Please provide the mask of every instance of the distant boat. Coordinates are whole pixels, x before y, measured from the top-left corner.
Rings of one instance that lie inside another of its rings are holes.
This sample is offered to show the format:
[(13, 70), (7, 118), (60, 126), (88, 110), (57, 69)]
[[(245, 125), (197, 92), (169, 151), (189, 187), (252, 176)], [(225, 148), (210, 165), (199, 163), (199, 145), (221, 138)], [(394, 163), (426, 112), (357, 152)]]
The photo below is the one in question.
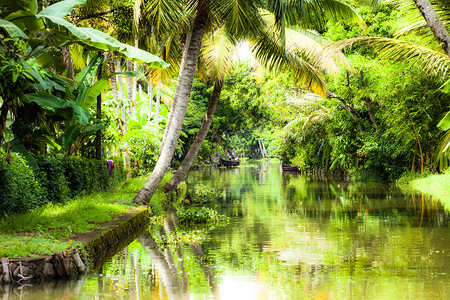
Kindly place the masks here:
[(294, 166), (282, 165), (282, 170), (285, 171), (299, 171), (298, 166)]
[(218, 166), (233, 167), (238, 166), (240, 164), (240, 160), (230, 160), (222, 159), (221, 156), (219, 162)]

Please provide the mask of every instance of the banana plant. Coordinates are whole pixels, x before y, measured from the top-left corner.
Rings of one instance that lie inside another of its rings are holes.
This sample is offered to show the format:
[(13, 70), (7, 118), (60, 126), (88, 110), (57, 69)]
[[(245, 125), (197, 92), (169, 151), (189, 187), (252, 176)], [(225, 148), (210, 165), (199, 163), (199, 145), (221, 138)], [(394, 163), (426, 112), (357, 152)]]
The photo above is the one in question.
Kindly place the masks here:
[(70, 126), (71, 130), (64, 134), (67, 138), (63, 139), (66, 146), (70, 144), (77, 132), (82, 130), (81, 126), (87, 126), (89, 121), (89, 114), (86, 108), (90, 106), (95, 98), (108, 84), (105, 80), (101, 80), (89, 87), (81, 88), (85, 73), (83, 73), (76, 86), (79, 90), (77, 101), (66, 101), (51, 94), (46, 78), (30, 66), (37, 64), (44, 68), (52, 68), (58, 71), (62, 70), (62, 56), (59, 52), (61, 47), (73, 44), (79, 44), (87, 50), (110, 52), (116, 55), (144, 63), (155, 68), (165, 68), (169, 65), (156, 56), (140, 49), (121, 43), (103, 32), (90, 28), (77, 27), (64, 19), (73, 9), (76, 4), (84, 4), (87, 0), (65, 0), (49, 6), (38, 13), (36, 1), (31, 0), (21, 1), (9, 1), (1, 0), (0, 23), (0, 36), (9, 38), (3, 39), (1, 47), (9, 39), (20, 42), (26, 52), (18, 58), (19, 62), (11, 67), (32, 70), (27, 72), (11, 72), (11, 81), (15, 83), (22, 73), (24, 75), (22, 79), (34, 85), (34, 91), (24, 93), (7, 85), (0, 90), (0, 96), (3, 101), (1, 108), (0, 141), (2, 143), (8, 117), (11, 119), (19, 101), (26, 103), (34, 102), (41, 106), (54, 112), (62, 112), (72, 114), (73, 118), (69, 118), (75, 127)]

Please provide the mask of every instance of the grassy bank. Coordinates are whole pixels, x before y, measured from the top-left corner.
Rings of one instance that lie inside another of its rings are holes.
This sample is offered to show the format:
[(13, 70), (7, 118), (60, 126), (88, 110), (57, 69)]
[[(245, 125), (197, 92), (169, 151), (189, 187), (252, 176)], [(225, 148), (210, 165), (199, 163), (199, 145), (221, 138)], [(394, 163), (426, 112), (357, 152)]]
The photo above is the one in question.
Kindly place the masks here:
[(61, 251), (77, 246), (80, 242), (70, 238), (77, 233), (85, 233), (99, 227), (99, 223), (111, 221), (134, 208), (132, 200), (145, 182), (147, 178), (141, 177), (128, 180), (115, 189), (105, 192), (96, 193), (72, 199), (62, 204), (50, 204), (23, 214), (12, 214), (0, 220), (0, 257), (16, 258), (21, 257), (36, 257), (42, 255), (50, 255), (57, 251)]
[(446, 208), (450, 210), (450, 171), (445, 172), (447, 173), (435, 175), (430, 175), (426, 177), (412, 180), (409, 185), (413, 188), (420, 191), (440, 199), (442, 203)]

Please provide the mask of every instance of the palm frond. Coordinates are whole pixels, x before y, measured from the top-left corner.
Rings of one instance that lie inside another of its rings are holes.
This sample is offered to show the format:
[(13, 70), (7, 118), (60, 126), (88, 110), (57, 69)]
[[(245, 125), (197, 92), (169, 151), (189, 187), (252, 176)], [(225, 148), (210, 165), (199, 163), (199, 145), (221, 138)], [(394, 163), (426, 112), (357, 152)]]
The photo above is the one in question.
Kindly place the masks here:
[(450, 166), (450, 130), (448, 130), (442, 137), (438, 146), (434, 162), (434, 167), (440, 169), (438, 170), (442, 171), (446, 169)]
[(251, 49), (256, 59), (267, 68), (270, 70), (291, 70), (295, 80), (303, 85), (307, 89), (309, 89), (318, 94), (324, 96), (326, 89), (326, 85), (325, 80), (319, 70), (295, 53), (290, 53), (280, 42), (277, 38), (268, 34), (261, 34), (256, 40), (252, 41)]
[(170, 1), (158, 0), (150, 0), (145, 3), (144, 13), (143, 14), (153, 26), (155, 30), (155, 34), (160, 35), (169, 34), (174, 31), (176, 31), (177, 26), (184, 17), (182, 13), (183, 9), (183, 1), (179, 0)]
[(294, 1), (287, 1), (286, 10), (286, 16), (287, 24), (292, 25), (299, 25), (305, 28), (309, 28), (322, 29), (325, 25), (327, 20), (332, 19), (330, 20), (338, 21), (353, 22), (359, 24), (363, 27), (366, 25), (357, 12), (349, 5), (344, 2), (337, 0), (304, 0), (298, 1), (292, 0)]
[[(411, 14), (409, 19), (413, 20), (413, 23), (402, 29), (395, 35), (400, 36), (410, 34), (418, 34), (423, 35), (429, 37), (433, 37), (433, 34), (416, 5), (414, 1), (408, 0), (402, 0), (398, 2), (406, 12)], [(446, 28), (449, 28), (450, 24), (450, 0), (431, 0), (431, 4), (432, 4), (435, 11), (441, 21)]]
[(287, 5), (285, 1), (281, 0), (275, 0), (271, 1), (268, 1), (267, 6), (267, 10), (269, 10), (273, 15), (275, 19), (274, 23), (277, 27), (280, 32), (281, 36), (281, 40), (284, 40), (285, 36), (285, 20)]
[(316, 110), (308, 116), (308, 117), (305, 121), (302, 127), (302, 131), (306, 131), (308, 128), (317, 123), (324, 122), (322, 121), (328, 120), (331, 115), (328, 111)]
[(397, 39), (374, 37), (360, 37), (340, 41), (333, 43), (325, 48), (323, 54), (325, 57), (329, 55), (334, 55), (338, 52), (351, 47), (354, 45), (362, 45), (368, 47), (372, 47), (378, 50), (380, 57), (386, 59), (408, 61), (418, 63), (423, 70), (430, 75), (447, 75), (450, 67), (450, 58), (442, 52), (431, 49), (426, 47), (413, 44)]
[(307, 118), (308, 117), (302, 116), (294, 119), (287, 124), (285, 125), (283, 129), (286, 131), (291, 131), (302, 126), (305, 122)]
[(233, 42), (230, 38), (224, 27), (222, 27), (215, 31), (211, 37), (205, 41), (202, 50), (202, 56), (205, 62), (205, 65), (209, 75), (219, 81), (223, 80), (224, 76), (229, 72), (233, 65), (233, 56), (236, 52), (236, 48)]
[(262, 29), (264, 24), (259, 13), (259, 11), (255, 1), (239, 0), (217, 0), (212, 2), (212, 9), (219, 18), (220, 18), (227, 29), (230, 35), (237, 39), (240, 39), (248, 37), (257, 36)]
[(136, 36), (139, 30), (139, 23), (141, 16), (141, 9), (143, 2), (143, 0), (135, 0), (135, 2), (133, 12), (133, 32), (134, 32)]

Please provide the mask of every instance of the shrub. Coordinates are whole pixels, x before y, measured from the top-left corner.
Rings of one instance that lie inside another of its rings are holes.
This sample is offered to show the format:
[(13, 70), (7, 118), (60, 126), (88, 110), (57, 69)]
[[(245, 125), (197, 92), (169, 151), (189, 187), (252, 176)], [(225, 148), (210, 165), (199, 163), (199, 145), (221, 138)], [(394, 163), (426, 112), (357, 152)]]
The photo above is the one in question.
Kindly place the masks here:
[(126, 172), (123, 158), (121, 157), (110, 158), (114, 163), (114, 170), (113, 175), (109, 177), (109, 187), (113, 187), (124, 181), (126, 178)]
[(62, 161), (65, 176), (67, 179), (71, 197), (82, 195), (97, 191), (103, 191), (109, 189), (113, 183), (124, 177), (123, 163), (115, 164), (115, 173), (118, 173), (115, 178), (111, 179), (109, 175), (107, 162), (103, 160), (88, 159), (80, 157), (66, 157)]
[(187, 226), (203, 224), (206, 225), (212, 225), (216, 223), (223, 222), (228, 222), (229, 218), (225, 216), (220, 214), (216, 211), (212, 209), (204, 207), (200, 208), (195, 207), (193, 208), (187, 208), (189, 209), (184, 208), (180, 209), (177, 213), (178, 221), (181, 226)]
[(31, 169), (22, 157), (14, 153), (12, 155), (12, 165), (6, 164), (4, 154), (0, 152), (0, 215), (6, 215), (13, 212), (24, 212), (42, 205), (48, 202), (45, 197), (45, 193), (39, 181), (35, 177)]
[(65, 176), (68, 182), (68, 186), (70, 191), (70, 197), (78, 196), (83, 194), (86, 187), (85, 180), (83, 163), (81, 158), (77, 157), (67, 157), (62, 160), (63, 167)]
[(137, 162), (136, 167), (132, 170), (133, 176), (138, 176), (148, 174), (154, 167), (158, 158), (160, 143), (157, 137), (155, 137), (151, 131), (143, 130), (135, 133), (128, 141), (128, 147), (131, 149), (128, 153), (132, 162)]
[(44, 189), (45, 194), (48, 201), (55, 203), (59, 203), (64, 202), (69, 199), (69, 191), (68, 182), (64, 174), (64, 170), (62, 162), (58, 159), (50, 157), (40, 157), (36, 160), (40, 169), (36, 175)]
[(70, 157), (60, 160), (56, 158), (48, 157), (37, 157), (37, 163), (40, 169), (34, 173), (23, 158), (17, 154), (12, 154), (12, 165), (6, 164), (4, 154), (0, 152), (0, 203), (0, 217), (13, 212), (23, 213), (27, 211), (43, 205), (50, 202), (57, 203), (62, 203), (72, 197), (83, 195), (98, 191), (105, 191), (121, 182), (125, 179), (125, 171), (122, 158), (113, 158), (115, 168), (113, 176), (109, 176), (108, 165), (105, 160), (88, 159), (80, 157)]
[(205, 185), (200, 184), (196, 184), (194, 188), (192, 189), (188, 189), (186, 196), (186, 197), (190, 202), (195, 203), (208, 203), (219, 198), (221, 194), (220, 192), (212, 188)]

